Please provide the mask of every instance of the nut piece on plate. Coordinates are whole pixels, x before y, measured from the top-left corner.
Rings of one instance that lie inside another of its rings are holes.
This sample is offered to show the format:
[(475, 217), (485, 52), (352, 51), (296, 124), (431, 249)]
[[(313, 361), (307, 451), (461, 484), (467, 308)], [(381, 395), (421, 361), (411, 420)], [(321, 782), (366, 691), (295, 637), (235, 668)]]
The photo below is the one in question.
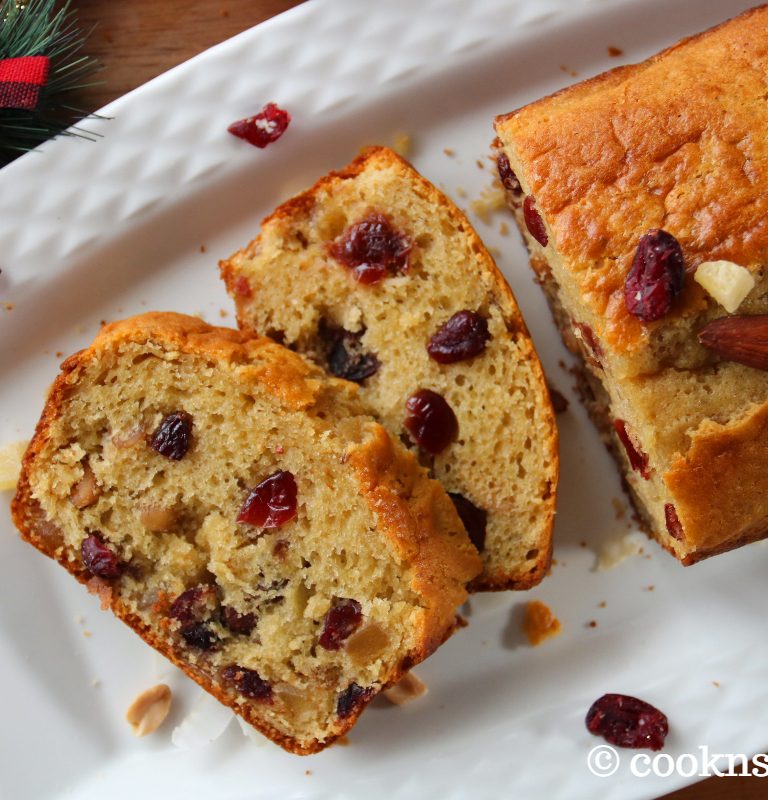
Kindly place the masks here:
[(137, 696), (126, 712), (126, 720), (131, 726), (135, 736), (142, 737), (152, 733), (163, 723), (169, 712), (172, 700), (172, 691), (166, 684), (158, 684)]
[[(590, 415), (615, 456), (645, 531), (686, 566), (768, 536), (768, 330), (768, 226), (768, 172), (749, 165), (765, 162), (764, 131), (768, 123), (764, 84), (752, 76), (768, 74), (768, 6), (761, 5), (704, 33), (694, 35), (643, 62), (613, 70), (496, 118), (494, 151), (507, 198), (529, 250), (531, 262), (567, 347), (583, 359), (580, 377)], [(736, 142), (755, 142), (745, 154)]]
[(729, 261), (719, 260), (704, 262), (700, 264), (695, 273), (694, 280), (706, 290), (729, 314), (736, 311), (755, 285), (755, 280), (750, 271), (744, 267)]
[(533, 600), (527, 603), (522, 627), (531, 645), (536, 646), (557, 635), (561, 632), (561, 624), (559, 620), (553, 613), (549, 606), (539, 600)]
[(428, 686), (411, 671), (410, 671), (402, 677), (398, 683), (385, 690), (383, 693), (387, 700), (396, 705), (405, 705), (428, 693)]

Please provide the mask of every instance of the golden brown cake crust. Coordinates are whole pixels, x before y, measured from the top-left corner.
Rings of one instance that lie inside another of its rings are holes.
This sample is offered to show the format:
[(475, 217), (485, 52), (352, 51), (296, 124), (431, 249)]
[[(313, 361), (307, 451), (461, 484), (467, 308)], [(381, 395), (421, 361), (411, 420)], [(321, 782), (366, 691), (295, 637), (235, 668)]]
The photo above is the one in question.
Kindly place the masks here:
[(734, 424), (725, 427), (710, 421), (700, 428), (689, 451), (679, 457), (665, 476), (665, 481), (674, 497), (679, 516), (689, 521), (690, 539), (697, 550), (705, 551), (730, 549), (747, 536), (756, 539), (768, 532), (768, 479), (765, 474), (768, 461), (768, 401)]
[[(565, 270), (569, 271), (595, 316), (604, 321), (595, 332), (615, 349), (631, 352), (646, 346), (648, 327), (627, 312), (623, 298), (623, 285), (637, 245), (638, 233), (660, 227), (673, 233), (682, 245), (690, 271), (703, 261), (724, 259), (746, 266), (768, 264), (768, 174), (766, 170), (768, 147), (762, 134), (768, 124), (768, 109), (765, 102), (765, 76), (768, 72), (768, 6), (760, 6), (711, 30), (686, 39), (642, 63), (612, 70), (496, 119), (496, 132), (505, 147), (512, 143), (525, 168), (530, 190), (552, 229)], [(676, 313), (685, 317), (705, 307), (707, 298), (699, 285), (689, 279)]]
[(559, 470), (558, 433), (541, 365), (511, 289), (486, 248), (463, 213), (405, 160), (386, 147), (369, 147), (343, 169), (329, 173), (308, 190), (286, 201), (262, 222), (262, 233), (242, 250), (220, 263), (221, 274), (236, 305), (238, 324), (244, 329), (254, 328), (249, 310), (253, 305), (266, 303), (257, 294), (252, 297), (243, 295), (238, 286), (244, 262), (258, 257), (265, 242), (265, 231), (288, 231), (298, 219), (310, 217), (320, 205), (324, 195), (331, 194), (343, 181), (352, 181), (367, 171), (390, 170), (401, 176), (404, 184), (415, 187), (415, 191), (449, 216), (452, 225), (461, 230), (466, 239), (482, 282), (492, 288), (495, 302), (501, 309), (509, 336), (514, 339), (519, 350), (521, 367), (530, 371), (531, 404), (537, 406), (541, 424), (547, 432), (536, 440), (535, 447), (542, 453), (542, 462), (549, 464), (547, 484), (539, 500), (545, 510), (537, 541), (530, 549), (537, 554), (523, 565), (497, 564), (487, 569), (470, 585), (472, 591), (490, 591), (510, 589), (527, 589), (539, 583), (549, 568), (551, 560), (556, 491)]
[[(22, 470), (11, 506), (13, 519), (23, 539), (60, 564), (79, 581), (101, 597), (102, 607), (107, 608), (212, 695), (286, 750), (301, 755), (319, 752), (349, 730), (372, 697), (355, 708), (326, 740), (306, 742), (286, 735), (255, 715), (249, 705), (236, 704), (234, 695), (224, 689), (173, 647), (169, 639), (159, 635), (123, 603), (107, 582), (90, 574), (64, 544), (61, 532), (46, 518), (29, 481), (53, 424), (87, 366), (103, 353), (127, 342), (160, 342), (167, 348), (239, 365), (252, 364), (254, 380), (264, 386), (289, 409), (303, 409), (311, 403), (323, 383), (340, 383), (288, 350), (267, 339), (209, 325), (193, 317), (170, 313), (150, 313), (104, 326), (92, 345), (67, 359), (52, 386), (32, 440), (23, 459)], [(414, 572), (413, 588), (431, 609), (417, 637), (420, 645), (402, 660), (386, 685), (395, 684), (411, 667), (431, 654), (457, 627), (456, 609), (467, 597), (463, 586), (481, 570), (480, 559), (465, 535), (448, 537), (443, 533), (462, 529), (452, 503), (436, 481), (430, 480), (405, 450), (395, 447), (382, 427), (372, 422), (374, 438), (351, 451), (350, 460), (360, 476), (360, 498), (377, 514), (379, 529)], [(405, 484), (410, 493), (407, 503), (401, 490)], [(345, 392), (351, 388), (343, 381)]]
[[(723, 360), (699, 344), (696, 333), (709, 321), (727, 314), (692, 278), (703, 261), (727, 260), (747, 268), (756, 285), (739, 308), (739, 314), (768, 314), (768, 150), (763, 132), (768, 122), (765, 89), (768, 72), (768, 6), (760, 6), (712, 29), (686, 39), (642, 63), (613, 70), (496, 119), (497, 147), (506, 153), (527, 194), (533, 195), (550, 234), (546, 249), (530, 239), (516, 200), (517, 219), (536, 263), (550, 262), (542, 278), (564, 336), (574, 338), (570, 327), (590, 326), (602, 350), (602, 366), (587, 367), (611, 394), (611, 417), (627, 420), (637, 443), (651, 458), (652, 480), (645, 481), (629, 468), (620, 445), (617, 449), (635, 498), (646, 495), (644, 515), (661, 543), (687, 565), (768, 535), (768, 475), (763, 468), (768, 454), (768, 373)], [(686, 268), (685, 288), (669, 313), (656, 322), (642, 322), (627, 312), (623, 286), (641, 235), (661, 227), (680, 241)], [(684, 532), (684, 541), (673, 540), (664, 519), (666, 504), (673, 505)]]

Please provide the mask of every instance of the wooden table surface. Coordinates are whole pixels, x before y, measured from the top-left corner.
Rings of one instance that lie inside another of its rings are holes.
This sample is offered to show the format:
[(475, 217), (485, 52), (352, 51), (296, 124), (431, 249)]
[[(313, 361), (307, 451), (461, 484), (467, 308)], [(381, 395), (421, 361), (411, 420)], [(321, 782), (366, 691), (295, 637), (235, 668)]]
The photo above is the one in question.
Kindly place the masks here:
[[(83, 108), (94, 110), (196, 54), (266, 19), (299, 4), (300, 0), (75, 0), (73, 6), (78, 9), (79, 17), (85, 27), (94, 26), (85, 51), (97, 57), (105, 67), (100, 76), (106, 82), (102, 85), (84, 90), (78, 98)], [(683, 790), (665, 796), (665, 800), (762, 800), (768, 796), (768, 779), (730, 777), (709, 779)]]

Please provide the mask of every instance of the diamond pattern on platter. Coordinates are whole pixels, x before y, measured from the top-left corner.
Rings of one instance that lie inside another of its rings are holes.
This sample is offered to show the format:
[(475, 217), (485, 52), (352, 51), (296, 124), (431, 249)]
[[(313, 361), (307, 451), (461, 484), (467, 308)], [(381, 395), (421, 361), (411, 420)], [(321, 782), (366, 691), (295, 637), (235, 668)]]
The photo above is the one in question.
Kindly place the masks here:
[[(5, 266), (23, 262), (25, 278), (66, 270), (66, 257), (97, 241), (104, 231), (121, 232), (143, 214), (185, 195), (198, 183), (234, 169), (255, 155), (223, 134), (227, 124), (272, 99), (298, 111), (292, 135), (296, 135), (301, 123), (306, 131), (328, 113), (337, 113), (364, 94), (371, 103), (386, 86), (449, 63), (453, 55), (498, 37), (505, 28), (535, 23), (554, 7), (590, 6), (600, 0), (546, 0), (545, 7), (519, 0), (485, 0), (480, 4), (455, 0), (423, 0), (416, 11), (411, 1), (395, 0), (384, 10), (374, 3), (320, 2), (316, 0), (231, 39), (152, 81), (137, 92), (115, 101), (103, 111), (108, 120), (89, 122), (86, 126), (103, 137), (96, 144), (63, 137), (16, 161), (0, 173), (0, 226), (0, 248)], [(46, 192), (42, 197), (37, 190), (39, 171), (46, 173)], [(402, 19), (411, 19), (418, 14), (420, 24), (402, 28)], [(216, 66), (237, 63), (238, 72)], [(197, 59), (205, 59), (206, 70), (197, 69)], [(48, 234), (66, 228), (67, 237)], [(390, 46), (394, 35), (400, 40), (398, 49)], [(34, 235), (30, 230), (30, 219), (34, 219)]]

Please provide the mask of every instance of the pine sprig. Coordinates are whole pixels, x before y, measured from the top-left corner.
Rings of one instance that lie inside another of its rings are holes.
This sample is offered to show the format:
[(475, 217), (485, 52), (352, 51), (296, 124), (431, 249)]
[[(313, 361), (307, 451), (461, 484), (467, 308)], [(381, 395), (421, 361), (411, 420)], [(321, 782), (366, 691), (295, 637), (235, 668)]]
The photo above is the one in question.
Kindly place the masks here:
[(96, 60), (80, 53), (87, 36), (78, 26), (75, 12), (71, 11), (69, 0), (56, 11), (55, 0), (0, 0), (0, 59), (39, 55), (47, 55), (51, 61), (48, 83), (41, 91), (39, 104), (35, 111), (0, 109), (0, 166), (56, 134), (73, 135), (93, 139), (95, 135), (73, 126), (86, 113), (67, 104), (67, 96), (74, 91), (99, 83), (86, 80), (98, 67)]

